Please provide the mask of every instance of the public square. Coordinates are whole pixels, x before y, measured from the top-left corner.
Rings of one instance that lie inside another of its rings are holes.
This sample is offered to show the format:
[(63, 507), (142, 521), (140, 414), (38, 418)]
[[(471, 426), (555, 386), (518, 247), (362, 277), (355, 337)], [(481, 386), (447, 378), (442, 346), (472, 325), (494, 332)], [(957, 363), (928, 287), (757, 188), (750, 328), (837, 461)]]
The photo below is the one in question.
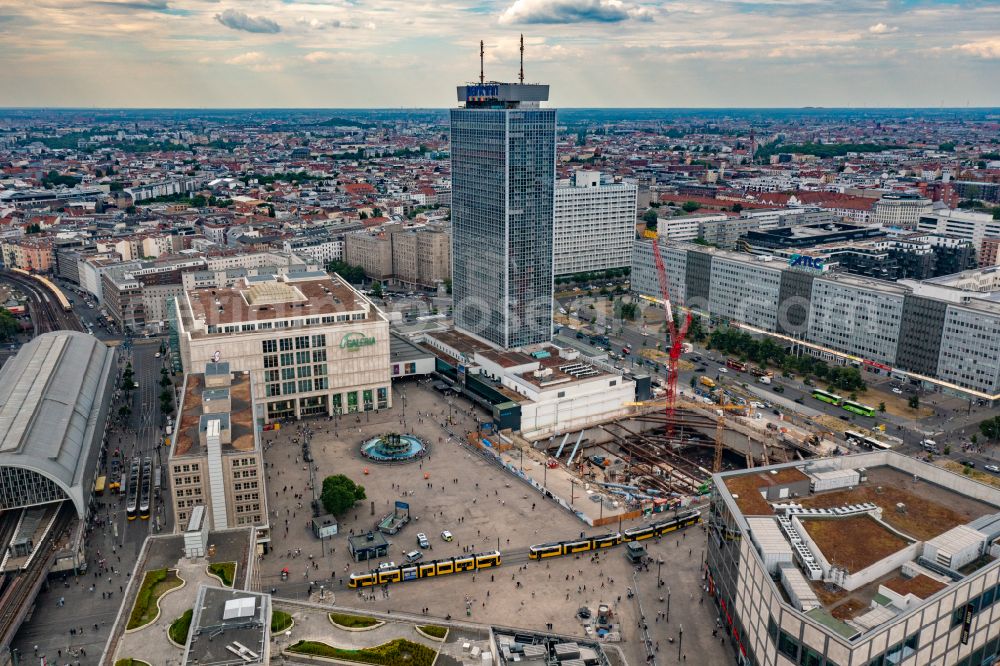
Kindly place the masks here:
[[(663, 587), (656, 589), (656, 564), (634, 577), (622, 547), (604, 552), (594, 561), (590, 554), (535, 562), (526, 559), (528, 545), (614, 530), (610, 528), (591, 529), (566, 511), (456, 440), (445, 427), (449, 411), (447, 400), (425, 384), (408, 383), (394, 388), (394, 408), (379, 412), (310, 420), (265, 433), (273, 546), (260, 565), (261, 587), (280, 597), (321, 599), (344, 606), (411, 613), (542, 630), (551, 622), (553, 631), (581, 635), (584, 629), (574, 615), (582, 605), (594, 609), (602, 602), (611, 604), (623, 627), (624, 648), (631, 664), (646, 661), (639, 633), (640, 603), (654, 644), (660, 643), (659, 663), (669, 663), (688, 652), (699, 655), (700, 663), (726, 663), (731, 658), (712, 634), (716, 619), (711, 599), (702, 600), (702, 572), (705, 535), (700, 527), (643, 543), (652, 558), (662, 560)], [(416, 534), (425, 532), (432, 547), (423, 552), (426, 560), (500, 548), (505, 564), (499, 569), (388, 586), (387, 598), (381, 587), (354, 591), (346, 586), (349, 573), (364, 571), (388, 560), (402, 564), (405, 553), (418, 548)], [(301, 459), (301, 440), (309, 429), (318, 485), (326, 475), (343, 474), (365, 487), (367, 498), (339, 520), (339, 534), (322, 543), (312, 535), (308, 464)], [(409, 503), (412, 521), (390, 538), (389, 556), (379, 561), (355, 563), (348, 552), (347, 536), (369, 532), (381, 518), (392, 511), (396, 499)], [(392, 432), (413, 433), (431, 447), (424, 460), (385, 466), (361, 457), (358, 446), (369, 437)], [(451, 398), (452, 433), (466, 433), (486, 416), (465, 399)], [(680, 637), (680, 623), (687, 623), (681, 645), (669, 641)], [(440, 536), (442, 529), (452, 532), (454, 540), (446, 543)], [(623, 529), (641, 522), (625, 521)], [(629, 588), (639, 593), (630, 599)]]

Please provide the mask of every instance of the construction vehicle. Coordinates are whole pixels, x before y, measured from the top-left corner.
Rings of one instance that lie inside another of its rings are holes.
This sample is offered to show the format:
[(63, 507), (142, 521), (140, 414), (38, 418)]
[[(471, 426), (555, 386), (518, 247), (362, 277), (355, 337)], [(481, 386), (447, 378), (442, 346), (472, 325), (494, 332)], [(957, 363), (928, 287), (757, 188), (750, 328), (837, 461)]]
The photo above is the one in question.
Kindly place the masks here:
[(716, 388), (716, 382), (707, 376), (702, 375), (699, 379), (699, 383), (708, 388), (712, 389)]

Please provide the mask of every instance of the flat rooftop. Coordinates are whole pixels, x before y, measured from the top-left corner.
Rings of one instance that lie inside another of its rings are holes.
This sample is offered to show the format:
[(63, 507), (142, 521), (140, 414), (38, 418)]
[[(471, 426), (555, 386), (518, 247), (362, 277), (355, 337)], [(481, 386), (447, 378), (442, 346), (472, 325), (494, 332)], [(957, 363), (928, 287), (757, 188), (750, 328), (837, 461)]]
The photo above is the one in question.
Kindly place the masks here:
[[(821, 577), (809, 581), (821, 607), (808, 612), (809, 616), (850, 639), (914, 609), (893, 605), (908, 594), (924, 601), (949, 587), (952, 579), (923, 562), (936, 559), (924, 551), (930, 541), (960, 526), (976, 525), (965, 531), (974, 536), (977, 525), (987, 538), (1000, 511), (1000, 491), (963, 476), (894, 452), (874, 452), (715, 475), (716, 491), (728, 498), (752, 530), (754, 520), (775, 520), (780, 529), (773, 532), (792, 542), (797, 529), (815, 559), (813, 569)], [(969, 575), (990, 563), (991, 558), (979, 558), (972, 562), (962, 559), (960, 574)], [(781, 552), (780, 544), (753, 542), (762, 555)], [(768, 501), (766, 491), (796, 483), (778, 499)], [(809, 572), (797, 555), (792, 564), (808, 577)], [(793, 603), (781, 582), (773, 583), (789, 604)], [(809, 481), (808, 490), (803, 490), (802, 481)], [(880, 563), (881, 569), (869, 568)]]
[[(187, 377), (184, 396), (172, 447), (171, 459), (187, 455), (199, 455), (203, 453), (199, 436), (205, 404), (222, 389), (214, 388), (206, 389), (204, 375), (200, 374), (192, 374)], [(231, 411), (222, 415), (228, 419), (231, 432), (230, 442), (222, 445), (222, 452), (233, 451), (253, 451), (256, 445), (254, 436), (250, 378), (240, 373), (231, 374), (231, 384), (228, 388)]]
[(208, 586), (203, 584), (199, 587), (184, 657), (183, 664), (189, 664), (225, 666), (244, 664), (248, 665), (269, 663), (268, 648), (271, 608), (269, 595), (242, 590)]
[(188, 291), (189, 316), (207, 326), (220, 327), (241, 323), (305, 317), (319, 317), (363, 313), (366, 320), (378, 317), (377, 310), (362, 296), (339, 277), (316, 272), (290, 275), (245, 278), (236, 285), (228, 288), (199, 288)]

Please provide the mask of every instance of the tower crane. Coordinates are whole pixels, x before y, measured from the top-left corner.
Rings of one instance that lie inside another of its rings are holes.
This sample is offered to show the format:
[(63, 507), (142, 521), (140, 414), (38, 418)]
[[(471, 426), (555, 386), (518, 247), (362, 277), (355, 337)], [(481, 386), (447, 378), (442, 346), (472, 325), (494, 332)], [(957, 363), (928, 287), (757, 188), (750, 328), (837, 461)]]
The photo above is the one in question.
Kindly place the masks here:
[(678, 370), (680, 356), (682, 352), (682, 345), (688, 331), (691, 321), (691, 312), (686, 312), (680, 327), (674, 322), (673, 309), (669, 292), (669, 284), (657, 236), (652, 236), (652, 249), (661, 293), (664, 301), (667, 329), (667, 335), (666, 344), (668, 352), (665, 416), (666, 434), (668, 438), (673, 438), (675, 427), (675, 415), (677, 398)]

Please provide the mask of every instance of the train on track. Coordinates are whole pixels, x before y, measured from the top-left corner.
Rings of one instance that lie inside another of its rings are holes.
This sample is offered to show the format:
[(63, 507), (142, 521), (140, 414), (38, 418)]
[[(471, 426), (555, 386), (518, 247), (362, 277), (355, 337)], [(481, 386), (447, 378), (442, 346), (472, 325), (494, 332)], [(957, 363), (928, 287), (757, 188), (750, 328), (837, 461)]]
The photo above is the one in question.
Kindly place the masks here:
[(700, 511), (690, 510), (680, 513), (675, 517), (655, 522), (645, 526), (630, 528), (624, 531), (557, 542), (529, 546), (528, 557), (534, 560), (567, 555), (613, 547), (626, 542), (638, 541), (661, 536), (670, 532), (697, 524), (700, 520)]
[(489, 552), (392, 567), (388, 567), (364, 573), (351, 574), (348, 587), (355, 588), (410, 581), (419, 579), (452, 574), (472, 572), (501, 565), (502, 559), (500, 551), (495, 550)]
[(59, 287), (46, 278), (17, 268), (10, 268), (9, 271), (25, 278), (38, 282), (54, 295), (56, 299), (59, 303), (64, 312), (72, 310), (72, 306)]

